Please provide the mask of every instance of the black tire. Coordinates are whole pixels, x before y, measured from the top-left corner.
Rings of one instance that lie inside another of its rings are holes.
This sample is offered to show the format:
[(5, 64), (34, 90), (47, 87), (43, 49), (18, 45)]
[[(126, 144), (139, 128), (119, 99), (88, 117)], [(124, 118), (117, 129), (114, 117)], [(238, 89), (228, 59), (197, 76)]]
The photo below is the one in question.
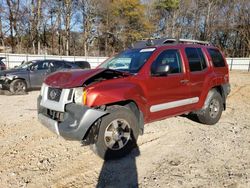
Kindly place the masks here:
[(131, 150), (137, 146), (136, 144), (139, 132), (138, 126), (138, 122), (134, 114), (128, 109), (124, 107), (116, 107), (111, 110), (111, 113), (103, 117), (100, 124), (98, 135), (96, 142), (90, 148), (100, 157), (105, 160), (114, 159), (120, 158), (128, 154)]
[(13, 80), (10, 84), (10, 88), (9, 88), (11, 93), (15, 94), (19, 94), (26, 93), (27, 89), (27, 85), (25, 81), (20, 79), (15, 79), (17, 80)]
[(218, 91), (214, 89), (213, 89), (209, 91), (207, 98), (205, 102), (205, 107), (202, 111), (202, 113), (198, 113), (197, 115), (198, 119), (201, 123), (209, 125), (213, 125), (217, 123), (219, 120), (221, 116), (223, 109), (223, 104), (222, 97)]

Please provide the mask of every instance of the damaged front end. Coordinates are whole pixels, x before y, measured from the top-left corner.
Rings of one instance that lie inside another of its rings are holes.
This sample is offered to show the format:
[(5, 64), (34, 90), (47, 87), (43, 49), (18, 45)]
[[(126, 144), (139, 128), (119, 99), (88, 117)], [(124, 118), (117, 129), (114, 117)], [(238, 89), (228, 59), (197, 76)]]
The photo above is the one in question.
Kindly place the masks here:
[[(59, 90), (51, 90), (48, 94), (49, 87), (43, 85), (43, 89), (41, 94), (45, 94), (39, 96), (37, 101), (38, 113), (38, 118), (41, 123), (50, 130), (58, 135), (59, 135), (68, 140), (76, 140), (81, 141), (85, 136), (87, 132), (93, 123), (106, 114), (106, 112), (99, 110), (93, 109), (83, 105), (77, 104), (73, 102), (73, 95), (74, 89), (62, 89), (60, 96), (53, 99), (51, 92), (56, 92)], [(56, 99), (59, 98), (59, 100)]]
[(15, 78), (16, 80), (16, 76), (12, 75), (1, 75), (0, 78), (0, 89), (7, 90), (9, 90), (10, 84)]
[(106, 114), (106, 112), (89, 108), (86, 106), (84, 106), (72, 103), (68, 104), (65, 105), (65, 111), (61, 112), (53, 110), (48, 109), (40, 105), (42, 99), (41, 96), (38, 99), (38, 118), (40, 122), (50, 130), (58, 135), (59, 135), (68, 140), (73, 140), (82, 141), (91, 126), (92, 125), (100, 118)]
[(104, 80), (118, 78), (124, 75), (122, 73), (111, 70), (105, 69), (100, 70), (93, 70), (91, 75), (91, 70), (83, 71), (82, 72), (78, 71), (73, 72), (71, 71), (64, 71), (53, 74), (46, 79), (41, 89), (41, 94), (38, 98), (37, 102), (38, 114), (38, 118), (41, 123), (50, 130), (68, 140), (74, 140), (83, 141), (88, 133), (92, 125), (96, 123), (99, 119), (109, 112), (99, 109), (90, 107), (86, 105), (86, 87), (93, 84)]

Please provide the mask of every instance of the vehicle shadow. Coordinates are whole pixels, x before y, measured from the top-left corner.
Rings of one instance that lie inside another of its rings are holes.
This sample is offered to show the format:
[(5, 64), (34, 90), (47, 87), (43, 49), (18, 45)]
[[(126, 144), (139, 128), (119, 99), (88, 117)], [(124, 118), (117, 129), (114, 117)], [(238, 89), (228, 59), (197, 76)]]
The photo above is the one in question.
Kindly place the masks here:
[(140, 155), (140, 152), (138, 146), (135, 147), (130, 154), (125, 157), (120, 159), (104, 161), (100, 174), (99, 173), (98, 183), (95, 188), (117, 188), (115, 187), (124, 188), (137, 188), (138, 186), (138, 177), (136, 163), (136, 157)]
[(17, 95), (27, 95), (28, 93), (29, 92), (25, 92), (13, 93), (9, 92), (11, 91), (5, 90), (1, 90), (0, 88), (0, 95), (12, 96)]
[(192, 121), (199, 123), (201, 123), (199, 120), (197, 115), (195, 114), (189, 113), (191, 114), (186, 115), (184, 114), (179, 116), (185, 118), (186, 118)]

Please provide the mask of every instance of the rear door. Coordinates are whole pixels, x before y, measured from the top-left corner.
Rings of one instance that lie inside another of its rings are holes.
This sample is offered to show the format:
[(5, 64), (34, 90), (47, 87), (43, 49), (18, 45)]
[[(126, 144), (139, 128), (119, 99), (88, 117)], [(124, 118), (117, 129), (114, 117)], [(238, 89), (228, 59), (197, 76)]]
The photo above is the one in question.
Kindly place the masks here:
[(195, 100), (199, 101), (204, 87), (205, 79), (209, 77), (207, 75), (209, 70), (208, 67), (207, 62), (205, 58), (203, 50), (201, 48), (187, 47), (185, 48), (185, 52), (187, 60), (189, 67), (189, 81), (190, 91), (191, 97), (197, 99)]
[[(188, 79), (187, 74), (185, 70), (183, 60), (180, 53), (179, 49), (167, 49), (162, 51), (151, 65), (151, 74), (146, 81), (147, 92), (148, 92), (147, 96), (149, 107), (150, 121), (161, 119), (165, 117), (185, 112), (189, 109), (189, 105), (194, 102), (190, 98), (188, 83)], [(152, 72), (157, 67), (165, 64), (169, 64), (169, 72), (165, 75), (154, 75)]]
[(65, 62), (63, 61), (52, 61), (49, 63), (50, 73), (53, 72), (61, 70), (65, 68), (67, 68)]

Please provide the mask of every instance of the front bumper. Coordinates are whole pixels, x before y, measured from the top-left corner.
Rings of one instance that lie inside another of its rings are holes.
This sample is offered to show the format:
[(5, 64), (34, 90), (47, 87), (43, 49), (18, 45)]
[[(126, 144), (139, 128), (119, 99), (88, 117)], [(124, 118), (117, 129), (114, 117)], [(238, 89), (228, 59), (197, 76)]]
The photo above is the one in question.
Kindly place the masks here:
[(0, 79), (0, 89), (9, 89), (9, 83), (7, 79), (6, 80)]
[(70, 103), (65, 105), (65, 112), (61, 112), (63, 115), (63, 120), (59, 121), (55, 118), (51, 116), (49, 112), (47, 111), (51, 110), (41, 105), (41, 102), (42, 98), (40, 95), (37, 100), (38, 114), (38, 118), (41, 123), (50, 130), (56, 134), (61, 136), (67, 140), (77, 140), (79, 141), (83, 140), (85, 136), (89, 129), (96, 121), (107, 113), (103, 111), (90, 108), (86, 106), (80, 105), (74, 103)]

